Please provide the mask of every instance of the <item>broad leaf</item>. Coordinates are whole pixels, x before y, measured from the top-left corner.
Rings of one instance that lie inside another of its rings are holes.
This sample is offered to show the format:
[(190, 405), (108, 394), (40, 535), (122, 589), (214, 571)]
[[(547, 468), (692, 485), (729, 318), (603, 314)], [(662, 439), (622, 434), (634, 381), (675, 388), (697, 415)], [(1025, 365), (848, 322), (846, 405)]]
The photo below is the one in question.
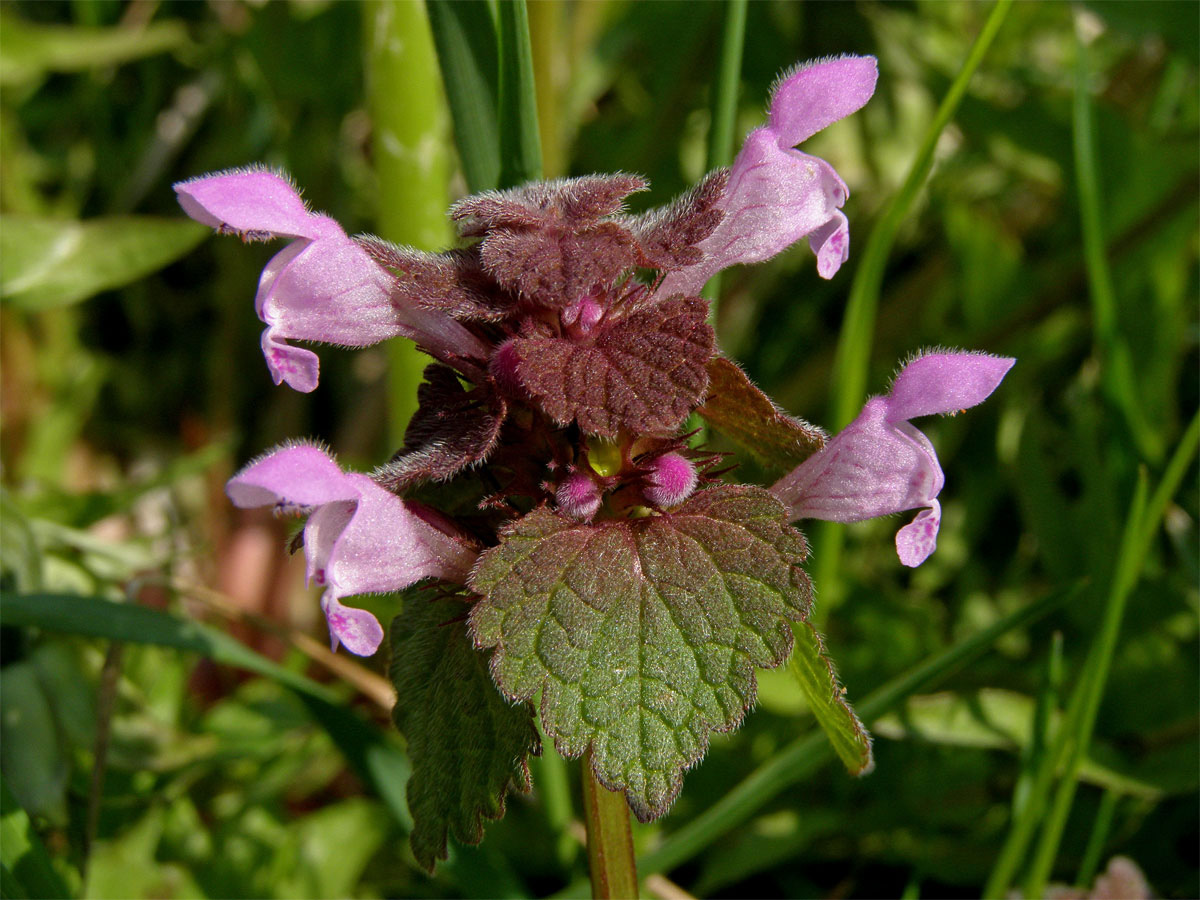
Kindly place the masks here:
[(707, 398), (698, 411), (712, 426), (749, 452), (761, 463), (772, 470), (785, 471), (792, 469), (825, 445), (826, 435), (821, 429), (784, 412), (763, 392), (751, 382), (745, 373), (737, 364), (726, 358), (715, 357), (708, 362), (709, 389)]
[(190, 252), (210, 232), (205, 226), (185, 220), (127, 216), (80, 221), (9, 215), (0, 234), (0, 298), (6, 303), (34, 310), (82, 301), (95, 294), (131, 283), (161, 268)]
[(471, 627), (477, 646), (497, 648), (490, 667), (498, 686), (513, 700), (529, 700), (540, 692), (542, 724), (562, 755), (576, 758), (590, 748), (597, 777), (612, 790), (624, 790), (631, 807), (642, 822), (663, 815), (679, 791), (684, 771), (704, 756), (710, 732), (736, 729), (755, 697), (754, 667), (775, 667), (785, 660), (794, 642), (789, 622), (805, 618), (811, 601), (811, 584), (799, 565), (808, 552), (803, 536), (788, 525), (783, 507), (761, 488), (723, 485), (699, 492), (671, 514), (582, 525), (540, 508), (518, 521), (502, 537), (501, 543), (481, 557), (470, 586), (484, 596), (471, 611)]
[(715, 334), (706, 320), (707, 306), (701, 298), (679, 296), (648, 306), (610, 324), (602, 323), (591, 343), (549, 336), (514, 339), (512, 345), (518, 357), (518, 377), (548, 415), (563, 426), (575, 420), (584, 432), (614, 439), (622, 428), (633, 433), (666, 432), (676, 427), (702, 396), (709, 380), (705, 368), (713, 352)]
[(393, 620), (390, 631), (391, 660), (390, 675), (399, 697), (392, 717), (406, 737), (413, 768), (406, 793), (414, 824), (410, 842), (417, 861), (431, 872), (438, 858), (447, 858), (447, 833), (464, 843), (477, 845), (482, 839), (482, 818), (502, 818), (509, 788), (527, 792), (531, 786), (526, 756), (542, 752), (530, 704), (510, 705), (497, 690), (488, 674), (486, 656), (474, 649), (465, 629), (467, 605), (459, 598), (430, 599), (427, 593), (409, 592), (402, 613)]

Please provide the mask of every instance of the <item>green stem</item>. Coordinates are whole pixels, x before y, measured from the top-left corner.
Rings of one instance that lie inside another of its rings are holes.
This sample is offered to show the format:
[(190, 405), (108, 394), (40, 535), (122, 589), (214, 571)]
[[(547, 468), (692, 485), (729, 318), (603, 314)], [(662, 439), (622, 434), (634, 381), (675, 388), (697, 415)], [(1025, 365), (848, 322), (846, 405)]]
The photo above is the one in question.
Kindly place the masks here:
[(1077, 32), (1075, 44), (1076, 55), (1072, 123), (1074, 158), (1085, 266), (1088, 278), (1097, 356), (1101, 363), (1102, 384), (1110, 400), (1122, 414), (1141, 455), (1154, 464), (1161, 461), (1165, 449), (1157, 438), (1158, 432), (1147, 425), (1144, 406), (1138, 399), (1138, 389), (1129, 347), (1120, 330), (1117, 315), (1117, 300), (1106, 253), (1100, 185), (1094, 136), (1090, 87), (1091, 74), (1086, 42)]
[[(876, 315), (887, 261), (901, 224), (907, 217), (931, 170), (936, 147), (943, 131), (954, 115), (974, 74), (999, 30), (1012, 4), (1012, 0), (997, 0), (963, 65), (939, 107), (900, 189), (888, 204), (869, 236), (852, 283), (836, 351), (831, 380), (831, 424), (839, 430), (856, 416), (866, 394)], [(823, 522), (815, 535), (814, 546), (818, 548), (814, 581), (821, 588), (823, 601), (819, 609), (827, 613), (840, 597), (840, 554), (844, 536), (843, 525)]]
[[(427, 250), (440, 249), (449, 243), (450, 235), (445, 212), (448, 196), (449, 169), (445, 151), (448, 123), (431, 32), (423, 3), (378, 0), (363, 5), (368, 68), (368, 99), (374, 127), (373, 148), (379, 195), (377, 229), (385, 239)], [(387, 346), (389, 361), (389, 406), (388, 439), (393, 449), (402, 443), (405, 428), (416, 407), (416, 392), (429, 359), (409, 341), (391, 341)]]
[(629, 807), (623, 793), (609, 791), (596, 779), (590, 751), (583, 757), (582, 774), (589, 866), (593, 898), (638, 898), (638, 881), (631, 832)]
[[(711, 122), (708, 145), (707, 166), (708, 171), (730, 165), (733, 157), (734, 133), (745, 37), (747, 6), (746, 0), (726, 0), (720, 52), (711, 106)], [(701, 293), (710, 303), (710, 319), (715, 325), (721, 280), (718, 272), (709, 279)]]

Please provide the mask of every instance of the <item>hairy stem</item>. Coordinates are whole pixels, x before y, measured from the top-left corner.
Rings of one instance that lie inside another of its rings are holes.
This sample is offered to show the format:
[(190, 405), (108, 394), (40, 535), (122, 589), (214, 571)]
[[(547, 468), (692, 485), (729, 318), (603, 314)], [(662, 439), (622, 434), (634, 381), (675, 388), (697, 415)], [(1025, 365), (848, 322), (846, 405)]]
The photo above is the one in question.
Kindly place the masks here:
[(596, 779), (590, 751), (584, 757), (582, 778), (590, 878), (593, 898), (636, 898), (638, 894), (638, 882), (631, 833), (629, 808), (623, 793), (609, 791)]

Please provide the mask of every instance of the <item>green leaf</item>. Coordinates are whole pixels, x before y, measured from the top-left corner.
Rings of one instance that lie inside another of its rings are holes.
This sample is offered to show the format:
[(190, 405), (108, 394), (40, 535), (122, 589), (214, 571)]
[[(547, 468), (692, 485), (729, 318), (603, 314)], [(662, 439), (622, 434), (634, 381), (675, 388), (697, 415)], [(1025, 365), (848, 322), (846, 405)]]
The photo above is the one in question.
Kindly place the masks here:
[(447, 859), (447, 833), (466, 844), (478, 844), (483, 839), (482, 818), (499, 819), (504, 815), (506, 794), (510, 788), (526, 793), (531, 787), (527, 756), (541, 754), (541, 745), (530, 704), (507, 704), (488, 675), (486, 656), (474, 649), (466, 630), (466, 605), (461, 598), (430, 599), (426, 593), (410, 592), (390, 629), (391, 662), (389, 672), (398, 697), (392, 718), (406, 738), (413, 769), (406, 793), (414, 824), (410, 842), (417, 861), (432, 873), (437, 858)]
[(110, 66), (182, 47), (188, 40), (186, 29), (181, 21), (163, 21), (150, 23), (142, 28), (119, 27), (103, 28), (33, 24), (11, 15), (2, 15), (0, 21), (4, 36), (0, 57), (0, 84), (7, 85), (31, 81), (49, 72), (72, 72), (100, 66)]
[(472, 193), (498, 188), (500, 175), (499, 140), (497, 126), (498, 78), (497, 40), (491, 5), (487, 3), (432, 3), (426, 4), (447, 99), (453, 122), (455, 139), (468, 189)]
[(793, 629), (796, 639), (796, 648), (789, 665), (806, 696), (809, 707), (818, 723), (825, 732), (839, 758), (852, 774), (865, 774), (874, 767), (870, 737), (856, 713), (845, 699), (845, 690), (838, 682), (832, 662), (826, 654), (821, 636), (810, 623), (805, 622)]
[(28, 815), (11, 792), (6, 781), (0, 775), (0, 865), (4, 874), (1, 888), (5, 897), (20, 896), (32, 898), (60, 898), (71, 895), (61, 877), (53, 867), (45, 847), (35, 831)]
[(483, 595), (469, 617), (477, 646), (497, 648), (490, 668), (502, 691), (514, 700), (529, 700), (541, 691), (542, 724), (562, 755), (576, 758), (590, 748), (597, 777), (607, 788), (624, 791), (634, 813), (644, 822), (663, 815), (680, 789), (683, 771), (703, 757), (711, 731), (727, 732), (736, 728), (755, 698), (754, 666), (776, 667), (786, 659), (793, 642), (789, 621), (803, 620), (811, 603), (811, 584), (799, 565), (808, 552), (802, 535), (788, 525), (781, 505), (762, 488), (724, 485), (701, 491), (671, 514), (582, 525), (540, 508), (516, 522), (480, 560), (470, 586)]
[(784, 412), (767, 395), (751, 382), (746, 374), (735, 362), (723, 357), (714, 357), (708, 362), (709, 392), (704, 404), (696, 411), (711, 425), (750, 453), (767, 468), (781, 472), (791, 470), (825, 445), (826, 436), (823, 430)]
[(182, 219), (124, 216), (79, 221), (15, 215), (6, 217), (4, 230), (0, 230), (0, 301), (32, 311), (82, 301), (99, 292), (129, 284), (189, 253), (210, 232), (205, 226)]
[(4, 699), (0, 722), (0, 764), (21, 806), (36, 816), (47, 818), (57, 825), (65, 825), (67, 821), (66, 791), (71, 769), (69, 754), (56, 726), (50, 698), (40, 682), (36, 668), (28, 659), (4, 666), (0, 673), (0, 691)]

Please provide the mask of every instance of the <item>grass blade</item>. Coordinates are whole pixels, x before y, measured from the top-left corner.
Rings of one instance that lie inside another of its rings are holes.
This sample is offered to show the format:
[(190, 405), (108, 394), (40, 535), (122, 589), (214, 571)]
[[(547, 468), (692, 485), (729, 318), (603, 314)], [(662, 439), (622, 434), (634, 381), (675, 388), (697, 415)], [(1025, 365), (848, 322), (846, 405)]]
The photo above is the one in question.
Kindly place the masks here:
[[(907, 217), (932, 168), (934, 153), (941, 134), (954, 115), (974, 75), (1012, 6), (1012, 0), (997, 0), (959, 72), (942, 101), (900, 189), (887, 205), (869, 236), (851, 286), (831, 374), (831, 422), (835, 429), (841, 429), (855, 417), (866, 395), (876, 316), (887, 261), (901, 224)], [(838, 596), (840, 557), (844, 528), (834, 523), (823, 523), (818, 531), (816, 543), (821, 550), (814, 579), (823, 592), (825, 611), (835, 604)]]
[(1054, 759), (1063, 760), (1062, 776), (1055, 794), (1049, 817), (1044, 824), (1026, 885), (1025, 896), (1041, 896), (1052, 869), (1077, 787), (1079, 768), (1089, 746), (1118, 638), (1127, 598), (1139, 579), (1144, 560), (1165, 511), (1197, 451), (1197, 441), (1200, 436), (1200, 414), (1196, 415), (1175, 452), (1153, 497), (1147, 502), (1146, 476), (1143, 469), (1130, 509), (1101, 623), (1071, 705), (1077, 712), (1069, 721), (1062, 736), (1063, 752), (1053, 754)]
[(1117, 318), (1117, 299), (1106, 255), (1101, 196), (1095, 145), (1090, 85), (1091, 75), (1087, 46), (1077, 27), (1075, 46), (1076, 57), (1072, 120), (1074, 160), (1080, 211), (1084, 261), (1088, 280), (1097, 353), (1101, 363), (1102, 383), (1110, 399), (1120, 411), (1142, 457), (1154, 463), (1161, 461), (1164, 450), (1159, 433), (1146, 422), (1128, 345), (1121, 332)]
[[(662, 844), (638, 861), (642, 876), (669, 870), (695, 856), (725, 833), (747, 821), (758, 810), (792, 784), (810, 774), (831, 757), (832, 749), (822, 732), (812, 732), (796, 740), (751, 774), (706, 811), (668, 837)], [(1031, 603), (882, 686), (870, 694), (858, 708), (863, 720), (869, 723), (883, 715), (911, 694), (924, 689), (981, 654), (1002, 635), (1036, 621), (1077, 596), (1083, 584), (1076, 584)]]
[(497, 120), (498, 92), (498, 70), (496, 25), (491, 3), (432, 2), (425, 4), (436, 49), (447, 101), (453, 123), (455, 140), (468, 190), (473, 193), (498, 187), (500, 180), (500, 153)]
[(508, 0), (498, 5), (498, 55), (499, 59), (498, 122), (500, 166), (500, 187), (510, 187), (542, 177), (541, 148), (528, 18), (525, 0)]

